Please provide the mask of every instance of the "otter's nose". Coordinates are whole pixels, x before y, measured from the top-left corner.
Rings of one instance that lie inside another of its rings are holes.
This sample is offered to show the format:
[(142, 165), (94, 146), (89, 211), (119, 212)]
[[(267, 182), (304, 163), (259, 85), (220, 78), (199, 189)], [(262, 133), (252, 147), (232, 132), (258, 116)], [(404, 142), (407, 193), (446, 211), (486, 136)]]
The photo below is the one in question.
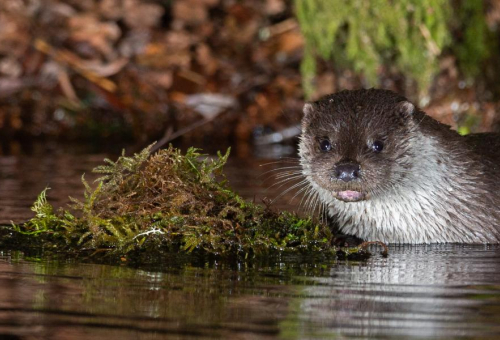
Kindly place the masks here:
[(335, 167), (334, 172), (336, 178), (345, 182), (348, 182), (356, 179), (359, 178), (360, 166), (359, 164), (350, 162), (346, 162), (348, 163), (343, 163), (339, 164)]

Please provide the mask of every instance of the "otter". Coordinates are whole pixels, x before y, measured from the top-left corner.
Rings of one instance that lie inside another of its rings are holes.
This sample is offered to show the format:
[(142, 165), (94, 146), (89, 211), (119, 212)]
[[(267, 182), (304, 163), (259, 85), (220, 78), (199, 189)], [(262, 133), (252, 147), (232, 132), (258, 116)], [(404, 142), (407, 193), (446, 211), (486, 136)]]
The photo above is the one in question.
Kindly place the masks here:
[(388, 90), (362, 89), (341, 92), (326, 96), (317, 101), (305, 104), (299, 147), (301, 170), (311, 190), (325, 207), (329, 215), (337, 224), (340, 232), (365, 240), (402, 244), (453, 243), (469, 243), (473, 244), (500, 243), (500, 135), (492, 133), (481, 133), (462, 136), (448, 126), (433, 119), (404, 97)]

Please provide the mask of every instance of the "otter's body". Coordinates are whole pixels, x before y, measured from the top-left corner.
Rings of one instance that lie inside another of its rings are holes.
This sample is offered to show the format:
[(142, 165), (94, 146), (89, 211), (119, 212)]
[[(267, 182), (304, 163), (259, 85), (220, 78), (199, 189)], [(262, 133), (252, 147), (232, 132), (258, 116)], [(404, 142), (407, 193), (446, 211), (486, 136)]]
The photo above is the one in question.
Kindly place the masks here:
[(449, 242), (472, 243), (500, 243), (500, 136), (495, 134), (475, 134), (464, 137), (428, 116), (402, 97), (392, 92), (383, 90), (345, 91), (325, 97), (319, 101), (305, 105), (301, 139), (299, 150), (303, 172), (308, 182), (337, 223), (343, 233), (356, 236), (365, 240), (376, 240), (389, 243), (440, 243)]

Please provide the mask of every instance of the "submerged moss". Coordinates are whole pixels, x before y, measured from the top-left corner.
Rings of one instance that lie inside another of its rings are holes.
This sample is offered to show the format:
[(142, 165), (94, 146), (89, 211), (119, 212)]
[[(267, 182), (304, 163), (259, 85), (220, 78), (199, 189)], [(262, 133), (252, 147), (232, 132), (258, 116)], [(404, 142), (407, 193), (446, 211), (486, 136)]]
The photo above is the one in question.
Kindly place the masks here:
[(173, 147), (158, 152), (150, 157), (150, 146), (132, 157), (120, 156), (116, 162), (106, 159), (106, 164), (95, 168), (94, 172), (102, 174), (93, 188), (82, 178), (85, 189), (83, 201), (72, 199), (73, 204), (67, 209), (55, 210), (46, 198), (47, 189), (42, 192), (32, 207), (36, 216), (24, 224), (11, 226), (11, 238), (22, 237), (22, 241), (70, 251), (96, 251), (120, 256), (140, 252), (176, 251), (197, 252), (204, 254), (251, 256), (272, 253), (319, 253), (336, 254), (339, 250), (342, 254), (365, 253), (361, 247), (341, 251), (333, 246), (334, 237), (327, 226), (317, 223), (310, 218), (303, 219), (289, 212), (275, 212), (268, 206), (247, 202), (229, 188), (221, 170), (229, 157), (229, 151), (213, 159), (207, 158), (194, 148), (190, 148), (185, 155)]

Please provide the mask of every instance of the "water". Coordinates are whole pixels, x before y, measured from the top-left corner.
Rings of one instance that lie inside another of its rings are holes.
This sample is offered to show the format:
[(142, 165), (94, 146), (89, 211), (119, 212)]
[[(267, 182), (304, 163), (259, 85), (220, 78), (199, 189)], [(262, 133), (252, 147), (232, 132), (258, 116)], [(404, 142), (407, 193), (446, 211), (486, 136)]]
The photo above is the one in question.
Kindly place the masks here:
[[(224, 263), (179, 257), (169, 261), (138, 268), (83, 263), (55, 258), (40, 258), (34, 255), (5, 250), (0, 253), (0, 339), (164, 339), (218, 338), (239, 339), (390, 338), (495, 339), (500, 337), (500, 246), (436, 245), (432, 246), (391, 247), (387, 259), (377, 254), (363, 262), (335, 260), (325, 262), (299, 257), (269, 259), (264, 263)], [(80, 176), (84, 171), (91, 180), (90, 169), (101, 162), (104, 155), (79, 156), (55, 153), (45, 157), (0, 157), (0, 223), (19, 222), (32, 216), (29, 208), (38, 193), (46, 186), (50, 186), (49, 200), (58, 206), (66, 204), (68, 195), (79, 197), (82, 191)], [(278, 188), (265, 192), (259, 175), (270, 168), (258, 166), (265, 161), (234, 159), (227, 167), (230, 183), (247, 198), (259, 200), (264, 196), (275, 196), (284, 189)], [(285, 208), (291, 195), (287, 195), (278, 205)]]

